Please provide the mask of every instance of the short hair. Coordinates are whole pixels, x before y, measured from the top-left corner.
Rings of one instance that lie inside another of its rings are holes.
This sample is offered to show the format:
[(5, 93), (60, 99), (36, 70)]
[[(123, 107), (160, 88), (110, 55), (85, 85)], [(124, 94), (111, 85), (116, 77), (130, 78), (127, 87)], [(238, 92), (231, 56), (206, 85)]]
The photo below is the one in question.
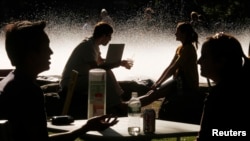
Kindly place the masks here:
[(223, 60), (227, 60), (227, 65), (225, 69), (228, 71), (234, 70), (240, 68), (244, 65), (247, 65), (242, 63), (249, 63), (249, 58), (247, 58), (243, 51), (242, 47), (239, 41), (233, 36), (229, 34), (221, 32), (219, 32), (212, 36), (207, 37), (207, 39), (203, 44), (202, 46), (209, 46), (209, 49), (211, 53), (211, 56), (214, 61)]
[(103, 8), (101, 11), (102, 14), (108, 14), (107, 10)]
[(104, 35), (112, 34), (113, 32), (113, 27), (109, 24), (105, 22), (98, 22), (95, 26), (93, 34), (93, 38), (95, 38), (95, 39), (100, 37)]
[[(243, 52), (240, 42), (233, 36), (229, 34), (223, 32), (219, 32), (211, 36), (207, 37), (207, 40), (203, 43), (209, 45), (211, 49), (212, 52), (213, 50), (212, 56), (216, 58), (216, 59), (221, 58), (225, 58), (236, 60), (236, 58), (242, 58), (244, 53)], [(242, 59), (237, 59), (240, 60)]]
[(190, 15), (191, 19), (196, 20), (198, 19), (199, 15), (197, 12), (193, 11), (192, 11)]
[(16, 21), (18, 22), (9, 23), (5, 28), (5, 37), (6, 35), (5, 44), (5, 48), (12, 65), (15, 66), (19, 65), (23, 60), (28, 53), (30, 52), (39, 51), (40, 47), (41, 40), (45, 37), (49, 40), (46, 33), (45, 33), (44, 29), (46, 26), (46, 22), (44, 21), (38, 21), (34, 22), (28, 21)]

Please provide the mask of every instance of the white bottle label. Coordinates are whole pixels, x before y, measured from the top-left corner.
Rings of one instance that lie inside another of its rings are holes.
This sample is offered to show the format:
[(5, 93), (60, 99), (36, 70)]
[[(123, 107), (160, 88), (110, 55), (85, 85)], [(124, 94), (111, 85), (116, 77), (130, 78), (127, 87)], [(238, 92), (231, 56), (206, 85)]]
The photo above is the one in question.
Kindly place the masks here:
[(103, 70), (92, 70), (94, 71), (90, 71), (89, 82), (88, 102), (88, 118), (90, 118), (94, 116), (97, 116), (106, 114), (106, 72)]

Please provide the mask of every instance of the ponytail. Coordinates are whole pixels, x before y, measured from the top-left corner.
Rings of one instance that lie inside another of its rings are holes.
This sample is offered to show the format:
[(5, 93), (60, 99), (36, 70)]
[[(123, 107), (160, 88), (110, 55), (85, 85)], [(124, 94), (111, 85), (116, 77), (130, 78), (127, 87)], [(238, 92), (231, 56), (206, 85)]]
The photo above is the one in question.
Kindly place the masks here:
[(198, 49), (198, 42), (199, 44), (198, 39), (198, 35), (196, 31), (195, 33), (194, 29), (192, 35), (191, 40), (195, 45), (196, 49)]

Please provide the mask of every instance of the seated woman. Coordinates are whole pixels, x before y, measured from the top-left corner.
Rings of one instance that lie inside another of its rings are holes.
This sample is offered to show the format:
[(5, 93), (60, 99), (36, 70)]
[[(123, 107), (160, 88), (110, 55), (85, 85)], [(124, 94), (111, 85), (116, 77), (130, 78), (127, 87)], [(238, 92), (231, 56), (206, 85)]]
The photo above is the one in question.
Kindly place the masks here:
[[(164, 71), (160, 77), (152, 86), (153, 93), (140, 97), (143, 106), (147, 105), (160, 98), (165, 98), (165, 99), (160, 109), (158, 118), (163, 119), (184, 122), (195, 123), (199, 123), (202, 111), (202, 107), (203, 101), (197, 106), (197, 101), (199, 101), (200, 103), (199, 96), (197, 93), (199, 84), (197, 60), (198, 36), (190, 23), (180, 22), (177, 26), (175, 36), (176, 36), (176, 40), (182, 43), (176, 50), (176, 54), (169, 65)], [(174, 78), (166, 82), (170, 77)]]

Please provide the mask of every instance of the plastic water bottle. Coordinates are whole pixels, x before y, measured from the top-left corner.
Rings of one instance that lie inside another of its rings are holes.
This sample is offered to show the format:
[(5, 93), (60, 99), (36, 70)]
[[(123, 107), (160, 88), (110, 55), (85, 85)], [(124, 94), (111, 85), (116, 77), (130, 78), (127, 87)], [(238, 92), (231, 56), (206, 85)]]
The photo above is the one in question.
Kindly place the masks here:
[(94, 116), (97, 116), (106, 114), (106, 71), (102, 69), (91, 69), (89, 72), (89, 81), (88, 98), (88, 118), (90, 118)]
[(138, 98), (138, 93), (136, 92), (132, 92), (132, 96), (128, 104), (128, 133), (131, 135), (136, 136), (140, 134), (141, 127), (140, 126), (141, 120), (140, 122), (141, 116), (141, 103), (139, 99)]

